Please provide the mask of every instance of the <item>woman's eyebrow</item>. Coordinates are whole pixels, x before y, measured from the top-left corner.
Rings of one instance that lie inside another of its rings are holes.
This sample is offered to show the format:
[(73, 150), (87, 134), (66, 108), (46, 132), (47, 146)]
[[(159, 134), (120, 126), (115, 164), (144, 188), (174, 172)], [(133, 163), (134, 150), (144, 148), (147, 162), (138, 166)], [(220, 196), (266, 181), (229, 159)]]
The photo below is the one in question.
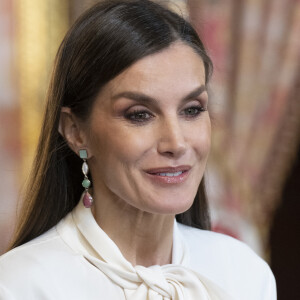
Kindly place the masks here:
[(194, 99), (201, 95), (202, 93), (207, 91), (206, 87), (205, 85), (201, 85), (201, 86), (197, 88), (190, 93), (182, 99), (182, 102), (185, 102), (191, 99)]
[[(112, 100), (114, 101), (118, 99), (119, 98), (126, 98), (142, 103), (157, 103), (157, 99), (139, 92), (125, 91), (112, 96)], [(197, 97), (207, 90), (205, 85), (200, 85), (202, 86), (198, 87), (187, 95), (180, 101), (185, 102), (191, 99), (193, 99)]]

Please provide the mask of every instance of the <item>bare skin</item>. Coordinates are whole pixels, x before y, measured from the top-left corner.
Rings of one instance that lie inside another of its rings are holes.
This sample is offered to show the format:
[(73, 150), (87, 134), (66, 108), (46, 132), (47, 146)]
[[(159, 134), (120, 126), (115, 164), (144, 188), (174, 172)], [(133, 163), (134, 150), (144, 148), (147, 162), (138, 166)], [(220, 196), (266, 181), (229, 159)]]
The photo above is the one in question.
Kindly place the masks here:
[[(172, 257), (172, 244), (173, 238), (172, 234), (173, 230), (174, 215), (165, 216), (155, 215), (138, 210), (120, 200), (116, 200), (112, 205), (107, 201), (101, 201), (101, 206), (94, 206), (92, 212), (99, 225), (118, 246), (124, 257), (134, 265), (141, 265), (145, 266), (170, 264)], [(122, 225), (115, 220), (122, 220)], [(108, 216), (116, 216), (114, 217), (106, 217)]]
[(141, 59), (111, 81), (103, 88), (95, 101), (89, 120), (83, 123), (74, 116), (69, 108), (62, 108), (60, 131), (65, 137), (70, 147), (77, 153), (81, 149), (88, 149), (88, 162), (93, 180), (93, 192), (94, 204), (92, 211), (97, 223), (117, 245), (126, 259), (134, 265), (164, 265), (172, 262), (173, 223), (175, 215), (185, 211), (191, 206), (204, 172), (210, 148), (210, 120), (207, 108), (208, 97), (206, 91), (204, 65), (199, 55), (189, 46), (177, 42), (165, 50)]

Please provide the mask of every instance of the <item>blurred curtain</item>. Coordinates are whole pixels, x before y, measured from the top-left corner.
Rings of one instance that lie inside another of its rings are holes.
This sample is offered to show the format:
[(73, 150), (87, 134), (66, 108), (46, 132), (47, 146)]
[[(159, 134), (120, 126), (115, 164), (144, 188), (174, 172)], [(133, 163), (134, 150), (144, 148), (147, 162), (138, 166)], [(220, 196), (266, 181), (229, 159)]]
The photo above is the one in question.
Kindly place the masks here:
[(213, 212), (214, 230), (226, 232), (247, 242), (259, 252), (267, 250), (268, 233), (274, 212), (279, 203), (284, 182), (296, 154), (300, 130), (300, 1), (282, 0), (188, 0), (190, 18), (203, 39), (214, 61), (215, 69), (211, 87), (211, 110), (214, 133), (208, 180)]
[(1, 185), (0, 214), (0, 254), (4, 252), (10, 240), (15, 222), (17, 201), (22, 199), (22, 188), (31, 166), (41, 125), (45, 96), (55, 55), (59, 45), (69, 25), (69, 17), (68, 0), (1, 0), (0, 7), (0, 60), (1, 64), (0, 73), (0, 116), (1, 120), (0, 137), (0, 161), (1, 165), (0, 172)]
[(39, 134), (43, 112), (45, 97), (56, 52), (61, 41), (69, 26), (69, 19), (68, 0), (15, 0), (15, 4), (17, 47), (17, 51), (19, 91), (19, 96), (21, 115), (21, 133), (23, 178), (26, 178), (30, 169), (35, 151)]

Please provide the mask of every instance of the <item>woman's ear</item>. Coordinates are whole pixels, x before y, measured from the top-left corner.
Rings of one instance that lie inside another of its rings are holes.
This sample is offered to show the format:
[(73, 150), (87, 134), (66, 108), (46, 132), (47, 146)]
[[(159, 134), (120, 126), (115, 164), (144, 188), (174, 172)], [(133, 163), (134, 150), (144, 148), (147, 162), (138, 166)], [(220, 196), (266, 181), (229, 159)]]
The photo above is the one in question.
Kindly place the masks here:
[(80, 127), (80, 123), (73, 113), (72, 114), (71, 108), (67, 107), (62, 107), (61, 110), (59, 125), (58, 132), (64, 137), (68, 144), (71, 149), (77, 154), (78, 154), (80, 149), (87, 149), (87, 143), (86, 145), (87, 139), (85, 133), (84, 135), (84, 130)]

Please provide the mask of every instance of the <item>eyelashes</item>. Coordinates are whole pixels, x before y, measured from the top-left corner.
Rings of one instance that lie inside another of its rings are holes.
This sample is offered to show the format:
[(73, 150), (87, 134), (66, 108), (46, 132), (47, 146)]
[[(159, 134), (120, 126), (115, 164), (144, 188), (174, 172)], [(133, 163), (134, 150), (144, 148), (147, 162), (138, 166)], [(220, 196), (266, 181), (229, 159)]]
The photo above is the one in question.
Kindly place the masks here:
[[(134, 109), (136, 110), (132, 110), (125, 113), (125, 118), (131, 122), (141, 124), (149, 122), (151, 119), (155, 118), (154, 114), (149, 111), (145, 109)], [(207, 109), (199, 105), (193, 105), (182, 110), (178, 115), (182, 116), (187, 119), (194, 119), (198, 117), (201, 113), (207, 111)]]
[(137, 123), (146, 122), (150, 120), (150, 119), (154, 117), (150, 112), (143, 110), (135, 110), (131, 112), (125, 114), (125, 118), (135, 123), (135, 122)]
[(187, 117), (192, 117), (190, 118), (196, 117), (202, 113), (200, 112), (203, 112), (207, 110), (207, 109), (203, 108), (205, 107), (199, 106), (190, 106), (192, 107), (185, 108), (183, 114), (184, 115)]

